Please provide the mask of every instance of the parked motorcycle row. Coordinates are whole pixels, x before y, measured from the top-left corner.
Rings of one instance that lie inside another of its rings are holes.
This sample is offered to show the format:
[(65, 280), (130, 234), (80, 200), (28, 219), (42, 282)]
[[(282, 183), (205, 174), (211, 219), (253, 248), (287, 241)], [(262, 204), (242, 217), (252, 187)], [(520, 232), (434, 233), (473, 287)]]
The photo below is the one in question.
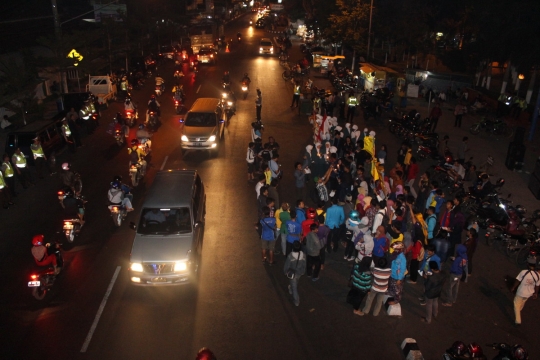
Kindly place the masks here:
[[(463, 360), (467, 359), (476, 360), (486, 360), (488, 359), (479, 343), (471, 343), (467, 346), (463, 341), (455, 341), (451, 347), (446, 350), (442, 357), (443, 360)], [(526, 349), (524, 349), (520, 344), (511, 345), (504, 343), (494, 343), (485, 345), (498, 353), (492, 360), (525, 360), (529, 359), (529, 355)]]

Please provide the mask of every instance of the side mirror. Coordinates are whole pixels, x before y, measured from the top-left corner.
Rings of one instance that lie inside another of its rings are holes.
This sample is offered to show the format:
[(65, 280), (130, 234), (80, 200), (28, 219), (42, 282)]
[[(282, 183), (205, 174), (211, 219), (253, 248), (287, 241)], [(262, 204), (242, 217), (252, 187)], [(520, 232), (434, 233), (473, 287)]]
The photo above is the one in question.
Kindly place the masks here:
[(134, 222), (130, 222), (129, 225), (130, 228), (134, 230), (136, 230), (136, 224)]

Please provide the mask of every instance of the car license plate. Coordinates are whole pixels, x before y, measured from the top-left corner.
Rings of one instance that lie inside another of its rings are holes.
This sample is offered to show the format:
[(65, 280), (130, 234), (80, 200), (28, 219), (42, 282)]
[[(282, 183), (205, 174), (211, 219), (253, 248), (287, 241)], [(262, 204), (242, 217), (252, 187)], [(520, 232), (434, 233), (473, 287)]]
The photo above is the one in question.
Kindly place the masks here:
[(152, 281), (153, 282), (167, 282), (167, 278), (161, 277), (155, 277), (157, 278), (153, 278)]
[(201, 142), (194, 142), (194, 146), (201, 147), (203, 146), (203, 143)]
[(39, 287), (40, 285), (40, 281), (29, 281), (28, 283), (28, 287)]

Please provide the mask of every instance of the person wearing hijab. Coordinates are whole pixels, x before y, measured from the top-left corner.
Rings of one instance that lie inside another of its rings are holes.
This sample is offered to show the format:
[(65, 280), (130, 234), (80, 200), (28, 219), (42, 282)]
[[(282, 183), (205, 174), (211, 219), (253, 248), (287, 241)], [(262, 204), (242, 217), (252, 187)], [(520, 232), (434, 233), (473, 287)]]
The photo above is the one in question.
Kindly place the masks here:
[(369, 230), (368, 223), (368, 218), (364, 217), (359, 225), (360, 231), (363, 235), (357, 239), (355, 239), (356, 243), (354, 244), (355, 248), (358, 252), (356, 259), (357, 262), (359, 262), (365, 257), (371, 258), (374, 246), (373, 238)]
[(362, 301), (371, 288), (372, 282), (372, 276), (370, 268), (372, 260), (370, 257), (364, 257), (361, 261), (357, 261), (353, 267), (350, 278), (350, 290), (347, 296), (347, 302), (353, 306), (353, 313), (356, 315), (364, 315), (359, 309)]
[(394, 250), (390, 257), (391, 267), (391, 275), (389, 280), (388, 289), (388, 295), (393, 299), (387, 302), (390, 305), (394, 305), (400, 303), (402, 297), (403, 287), (403, 281), (405, 276), (407, 263), (406, 259), (404, 253), (403, 255), (404, 247), (403, 242), (397, 241), (391, 245), (393, 250)]

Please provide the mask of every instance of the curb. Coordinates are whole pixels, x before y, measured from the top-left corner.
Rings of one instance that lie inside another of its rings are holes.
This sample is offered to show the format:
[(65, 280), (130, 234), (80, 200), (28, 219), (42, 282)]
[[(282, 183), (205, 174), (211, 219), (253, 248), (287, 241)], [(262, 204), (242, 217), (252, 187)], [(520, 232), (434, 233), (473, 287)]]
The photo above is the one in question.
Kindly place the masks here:
[(401, 348), (406, 360), (424, 360), (424, 358), (415, 339), (411, 338), (405, 338), (401, 344)]

